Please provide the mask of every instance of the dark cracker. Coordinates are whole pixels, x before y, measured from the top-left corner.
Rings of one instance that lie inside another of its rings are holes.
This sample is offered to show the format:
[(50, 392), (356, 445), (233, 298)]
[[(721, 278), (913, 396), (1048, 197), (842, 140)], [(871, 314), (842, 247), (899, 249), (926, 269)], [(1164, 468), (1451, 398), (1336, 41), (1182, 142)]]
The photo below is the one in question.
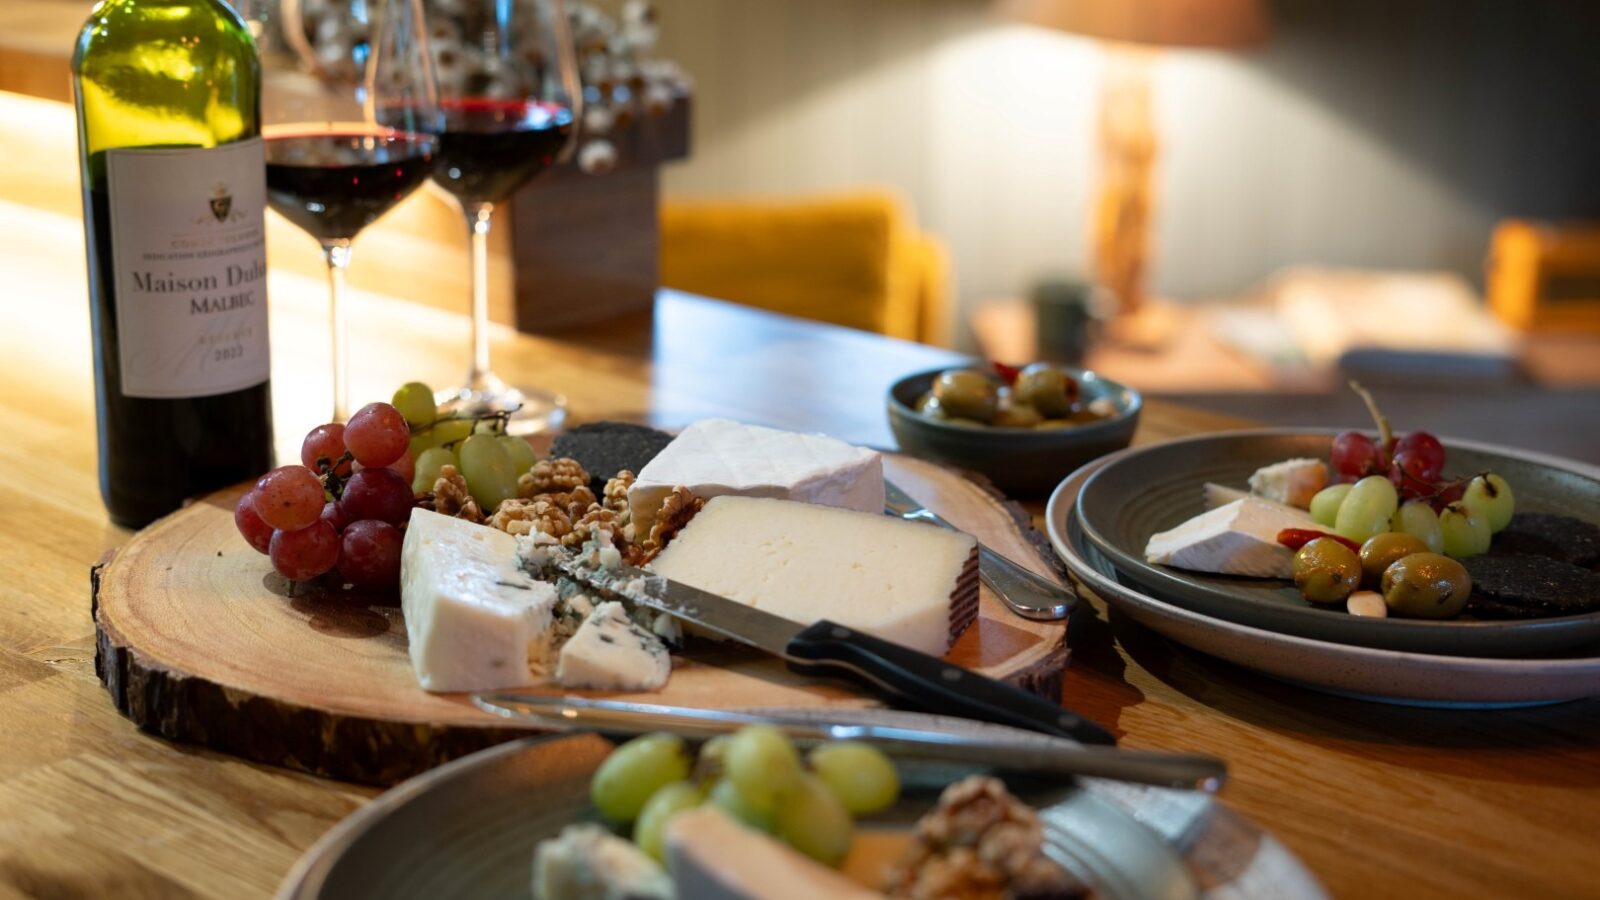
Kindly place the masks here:
[(1473, 556), (1462, 561), (1473, 583), (1473, 593), (1467, 608), (1470, 613), (1485, 618), (1531, 618), (1589, 613), (1600, 609), (1600, 574), (1547, 556)]
[(1543, 513), (1517, 513), (1503, 531), (1496, 535), (1489, 551), (1490, 555), (1527, 556), (1544, 556), (1589, 569), (1600, 564), (1600, 525), (1567, 516)]
[(567, 457), (577, 460), (591, 476), (590, 487), (598, 495), (603, 491), (605, 482), (624, 469), (637, 473), (673, 439), (673, 435), (650, 427), (628, 423), (607, 421), (580, 425), (568, 430), (556, 438), (551, 447), (551, 457), (556, 458)]

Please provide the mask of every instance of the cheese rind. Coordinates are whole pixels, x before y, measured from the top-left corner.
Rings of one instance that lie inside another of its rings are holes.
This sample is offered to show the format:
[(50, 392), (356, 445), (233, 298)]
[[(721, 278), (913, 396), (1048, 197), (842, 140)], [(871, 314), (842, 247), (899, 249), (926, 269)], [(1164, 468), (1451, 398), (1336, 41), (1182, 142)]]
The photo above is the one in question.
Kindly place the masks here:
[(560, 650), (555, 679), (564, 687), (619, 691), (646, 691), (659, 689), (667, 682), (671, 669), (670, 657), (660, 638), (634, 623), (621, 603), (614, 601), (599, 603)]
[(699, 900), (866, 900), (882, 900), (883, 895), (862, 886), (769, 837), (745, 827), (712, 805), (684, 811), (667, 820), (665, 842), (667, 861), (678, 897)]
[(1316, 523), (1307, 513), (1250, 495), (1201, 514), (1170, 530), (1152, 535), (1145, 549), (1146, 560), (1151, 563), (1210, 573), (1283, 578), (1292, 577), (1293, 551), (1276, 541), (1278, 533), (1287, 527), (1328, 533), (1329, 529)]
[(976, 616), (978, 591), (976, 541), (962, 533), (882, 515), (764, 498), (723, 496), (711, 499), (648, 568), (666, 577), (803, 624), (825, 619), (934, 655), (943, 654)]
[(532, 670), (543, 662), (557, 597), (554, 587), (529, 576), (517, 568), (517, 539), (501, 531), (418, 508), (413, 510), (401, 552), (401, 599), (413, 667), (423, 689), (439, 692), (490, 690), (526, 686), (542, 680)]
[(718, 419), (706, 419), (691, 424), (639, 472), (628, 494), (631, 519), (639, 535), (646, 535), (667, 495), (681, 485), (700, 498), (733, 495), (785, 499), (881, 514), (885, 501), (881, 455), (824, 435), (801, 434)]

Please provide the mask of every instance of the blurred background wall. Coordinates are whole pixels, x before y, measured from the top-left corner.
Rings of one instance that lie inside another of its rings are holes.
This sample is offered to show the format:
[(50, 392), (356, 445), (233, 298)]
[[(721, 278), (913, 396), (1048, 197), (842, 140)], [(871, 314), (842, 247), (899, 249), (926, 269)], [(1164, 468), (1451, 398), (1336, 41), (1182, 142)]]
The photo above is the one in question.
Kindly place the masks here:
[[(1456, 270), (1479, 283), (1490, 227), (1501, 215), (1600, 216), (1600, 4), (1591, 0), (1274, 0), (1275, 32), (1266, 47), (1241, 55), (1196, 51), (1164, 52), (1157, 73), (1158, 122), (1163, 138), (1154, 256), (1156, 292), (1181, 299), (1237, 295), (1282, 265), (1303, 263)], [(1092, 41), (997, 21), (984, 0), (661, 0), (662, 56), (679, 61), (696, 80), (694, 148), (689, 160), (667, 169), (666, 190), (677, 197), (813, 193), (864, 185), (892, 185), (912, 201), (920, 223), (951, 246), (963, 307), (988, 297), (1022, 295), (1039, 276), (1084, 272), (1086, 203), (1092, 185), (1094, 102), (1101, 55)]]

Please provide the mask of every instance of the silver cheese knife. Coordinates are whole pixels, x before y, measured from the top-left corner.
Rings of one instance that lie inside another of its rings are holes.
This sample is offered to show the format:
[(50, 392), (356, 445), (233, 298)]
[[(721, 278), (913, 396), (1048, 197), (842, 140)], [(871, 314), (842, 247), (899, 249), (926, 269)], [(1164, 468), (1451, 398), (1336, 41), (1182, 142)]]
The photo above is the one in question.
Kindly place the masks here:
[(1067, 741), (990, 728), (977, 732), (932, 726), (830, 721), (817, 715), (713, 710), (609, 700), (502, 692), (472, 696), (478, 707), (502, 717), (527, 721), (555, 730), (586, 729), (617, 735), (635, 735), (664, 730), (695, 739), (710, 738), (752, 724), (774, 725), (804, 746), (831, 740), (869, 740), (893, 757), (970, 764), (1036, 775), (1083, 776), (1213, 793), (1227, 780), (1227, 766), (1222, 760), (1204, 755), (1124, 750), (1079, 745)]
[(807, 626), (632, 566), (596, 569), (570, 558), (557, 563), (562, 571), (578, 581), (725, 636), (785, 660), (791, 670), (808, 675), (851, 679), (896, 702), (938, 713), (996, 723), (1091, 744), (1115, 744), (1115, 737), (1099, 726), (1052, 701), (924, 653), (823, 619)]
[[(1025, 618), (1046, 621), (1067, 618), (1079, 600), (1071, 588), (1062, 586), (1042, 577), (980, 543), (979, 548), (979, 577), (1012, 611)], [(892, 482), (886, 481), (886, 513), (908, 520), (928, 522), (952, 530), (960, 530), (920, 503)]]

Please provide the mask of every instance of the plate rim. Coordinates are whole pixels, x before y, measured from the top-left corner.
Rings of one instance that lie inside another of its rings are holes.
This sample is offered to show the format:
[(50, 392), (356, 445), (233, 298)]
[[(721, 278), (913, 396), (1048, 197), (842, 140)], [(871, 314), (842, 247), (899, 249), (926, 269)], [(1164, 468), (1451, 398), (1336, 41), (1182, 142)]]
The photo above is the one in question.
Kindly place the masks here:
[[(1139, 583), (1145, 593), (1160, 586), (1150, 584), (1138, 574), (1147, 571), (1159, 579), (1174, 577), (1155, 566), (1140, 562), (1105, 536), (1083, 512), (1083, 497), (1095, 479), (1115, 465), (1151, 449), (1210, 442), (1222, 438), (1330, 437), (1337, 432), (1317, 427), (1235, 429), (1188, 436), (1128, 448), (1085, 465), (1062, 482), (1070, 481), (1085, 469), (1094, 466), (1074, 499), (1073, 507), (1084, 535), (1123, 575)], [(1520, 620), (1386, 620), (1388, 632), (1416, 637), (1456, 634), (1490, 634), (1512, 630), (1519, 632), (1554, 629), (1584, 623), (1600, 623), (1600, 610), (1587, 613)], [(1451, 447), (1482, 453), (1489, 453), (1543, 466), (1588, 479), (1600, 486), (1600, 468), (1580, 461), (1485, 442), (1444, 437), (1441, 442)], [(1331, 611), (1286, 605), (1271, 607), (1273, 615), (1281, 614), (1307, 622), (1327, 621)], [(1188, 609), (1180, 604), (1161, 601), (1167, 605)], [(1125, 564), (1135, 565), (1135, 571), (1127, 571)], [(1351, 646), (1368, 646), (1341, 641)], [(1418, 653), (1423, 651), (1395, 651)]]

